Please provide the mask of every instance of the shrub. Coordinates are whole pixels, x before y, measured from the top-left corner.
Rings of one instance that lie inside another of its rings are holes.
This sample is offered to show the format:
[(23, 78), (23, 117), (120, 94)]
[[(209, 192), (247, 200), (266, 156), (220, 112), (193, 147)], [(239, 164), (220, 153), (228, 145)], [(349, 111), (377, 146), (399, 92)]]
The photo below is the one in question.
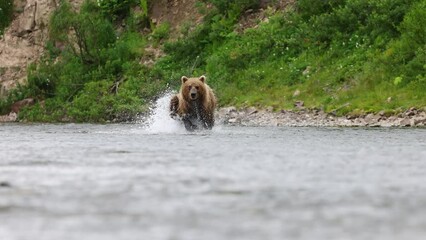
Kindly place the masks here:
[(426, 31), (423, 26), (426, 24), (426, 1), (422, 0), (412, 6), (407, 13), (399, 27), (402, 36), (397, 40), (390, 43), (387, 50), (384, 54), (387, 65), (391, 67), (387, 70), (397, 76), (404, 76), (404, 80), (402, 85), (410, 83), (412, 81), (418, 81), (418, 79), (423, 79), (424, 73), (426, 66)]
[(240, 14), (244, 11), (248, 9), (255, 9), (259, 7), (259, 2), (261, 1), (255, 0), (205, 0), (205, 2), (209, 2), (210, 3), (217, 8), (220, 14), (225, 15), (228, 17), (233, 14)]
[[(101, 50), (106, 47), (115, 42), (116, 36), (112, 24), (100, 15), (96, 5), (91, 1), (86, 1), (83, 5), (80, 13), (76, 14), (72, 9), (69, 3), (63, 2), (59, 8), (54, 13), (50, 22), (49, 34), (52, 41), (64, 42), (73, 56), (77, 56), (85, 63), (99, 63)], [(70, 32), (75, 34), (69, 34)]]
[[(135, 0), (97, 0), (97, 3), (105, 17), (112, 17), (113, 21), (114, 20), (118, 18), (123, 18), (127, 17), (130, 12), (130, 10), (131, 6), (136, 4), (138, 2)], [(143, 1), (140, 3), (143, 4)]]
[(327, 14), (331, 12), (337, 7), (345, 3), (347, 1), (345, 0), (323, 0), (319, 1), (305, 0), (298, 0), (297, 3), (297, 8), (298, 12), (302, 17), (303, 19), (308, 20), (313, 17), (323, 14)]
[(326, 47), (330, 46), (333, 41), (343, 42), (347, 43), (352, 37), (357, 36), (362, 40), (359, 44), (377, 45), (382, 48), (387, 44), (389, 40), (399, 35), (397, 27), (402, 21), (405, 13), (411, 4), (412, 0), (394, 0), (372, 1), (363, 0), (345, 1), (306, 1), (302, 0), (298, 2), (300, 14), (312, 27), (308, 32), (308, 37)]
[(170, 25), (168, 22), (164, 22), (166, 23), (163, 23), (158, 26), (153, 30), (152, 35), (151, 35), (154, 40), (158, 42), (162, 40), (166, 40), (169, 36), (171, 26)]
[(400, 29), (404, 37), (413, 44), (417, 47), (424, 47), (426, 43), (426, 28), (424, 27), (426, 23), (426, 1), (423, 0), (413, 5), (405, 16), (401, 25)]
[[(115, 119), (121, 116), (131, 117), (144, 108), (140, 97), (147, 99), (152, 98), (159, 89), (165, 86), (160, 82), (151, 82), (141, 76), (145, 72), (139, 62), (145, 46), (145, 40), (139, 33), (126, 31), (122, 32), (119, 36), (115, 33), (112, 23), (102, 15), (101, 10), (93, 1), (85, 1), (79, 13), (73, 12), (71, 6), (65, 2), (56, 10), (51, 19), (49, 51), (52, 55), (42, 59), (38, 65), (34, 65), (30, 68), (27, 85), (24, 89), (22, 97), (33, 97), (45, 102), (44, 108), (38, 105), (23, 112), (20, 116), (35, 121), (61, 121), (68, 119), (76, 121), (87, 121), (94, 122)], [(55, 49), (53, 42), (63, 42), (69, 48), (63, 49)]]
[(9, 24), (12, 19), (14, 9), (13, 0), (3, 0), (1, 1), (0, 2), (0, 35), (4, 34), (3, 33), (4, 28), (6, 28)]

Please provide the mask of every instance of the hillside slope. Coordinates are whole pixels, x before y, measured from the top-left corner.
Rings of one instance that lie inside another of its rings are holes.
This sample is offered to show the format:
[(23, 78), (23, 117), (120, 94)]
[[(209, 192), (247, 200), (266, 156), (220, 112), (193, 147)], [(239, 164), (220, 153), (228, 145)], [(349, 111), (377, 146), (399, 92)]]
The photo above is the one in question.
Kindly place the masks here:
[(1, 113), (6, 114), (13, 102), (26, 98), (35, 99), (35, 105), (20, 112), (19, 118), (31, 121), (89, 121), (93, 122), (129, 120), (139, 113), (146, 112), (151, 101), (167, 89), (178, 89), (181, 75), (207, 75), (209, 83), (216, 91), (221, 106), (271, 108), (276, 111), (284, 109), (314, 109), (337, 115), (363, 116), (372, 113), (382, 112), (386, 116), (400, 113), (409, 109), (423, 109), (426, 105), (426, 0), (322, 1), (299, 0), (295, 1), (224, 0), (140, 1), (124, 1), (118, 2), (105, 0), (100, 2), (86, 1), (79, 12), (66, 2), (57, 7), (50, 21), (46, 52), (39, 64), (29, 67), (27, 86), (15, 89), (0, 105)]
[[(3, 35), (0, 39), (0, 98), (4, 97), (13, 88), (15, 88), (18, 83), (23, 84), (26, 82), (28, 65), (33, 62), (38, 60), (43, 54), (45, 50), (45, 46), (48, 39), (48, 28), (50, 16), (56, 8), (57, 4), (55, 0), (14, 0), (15, 10), (14, 19)], [(70, 2), (77, 8), (84, 0), (71, 0)]]

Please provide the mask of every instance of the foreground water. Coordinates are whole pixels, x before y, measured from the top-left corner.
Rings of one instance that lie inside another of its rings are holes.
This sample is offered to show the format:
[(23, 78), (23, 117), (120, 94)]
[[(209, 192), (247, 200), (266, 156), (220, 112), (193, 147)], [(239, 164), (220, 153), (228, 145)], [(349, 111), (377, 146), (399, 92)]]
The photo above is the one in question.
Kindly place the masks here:
[(0, 125), (0, 198), (0, 239), (8, 240), (127, 239), (171, 240), (180, 239), (209, 240), (242, 239), (423, 239), (426, 233), (426, 129), (361, 129), (339, 128), (255, 128), (218, 126), (212, 131), (193, 133), (168, 129), (168, 133), (147, 129), (138, 124), (106, 125)]

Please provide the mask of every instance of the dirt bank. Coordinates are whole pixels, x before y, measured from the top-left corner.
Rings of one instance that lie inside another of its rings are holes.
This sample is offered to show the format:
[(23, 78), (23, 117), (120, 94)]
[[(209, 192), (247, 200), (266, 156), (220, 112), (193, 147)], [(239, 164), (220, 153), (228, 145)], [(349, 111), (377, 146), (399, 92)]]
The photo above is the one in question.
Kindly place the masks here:
[[(27, 68), (29, 64), (38, 60), (43, 55), (48, 37), (48, 25), (50, 17), (60, 1), (56, 0), (14, 0), (15, 10), (14, 19), (6, 30), (3, 36), (0, 36), (0, 98), (6, 96), (8, 92), (19, 84), (25, 84), (27, 76)], [(83, 0), (70, 0), (70, 2), (76, 9), (82, 4)]]

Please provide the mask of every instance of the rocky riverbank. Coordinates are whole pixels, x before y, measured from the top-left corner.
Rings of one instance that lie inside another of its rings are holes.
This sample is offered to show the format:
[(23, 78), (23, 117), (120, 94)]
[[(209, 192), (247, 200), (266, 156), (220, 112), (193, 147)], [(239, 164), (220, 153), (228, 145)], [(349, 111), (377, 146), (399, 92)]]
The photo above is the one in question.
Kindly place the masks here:
[(16, 122), (17, 120), (17, 114), (13, 112), (12, 112), (7, 115), (0, 115), (0, 123), (3, 122)]
[(219, 110), (217, 114), (217, 119), (224, 124), (250, 126), (296, 126), (300, 127), (307, 126), (342, 127), (426, 127), (426, 111), (413, 108), (399, 114), (388, 116), (383, 112), (375, 114), (371, 113), (355, 117), (353, 116), (344, 116), (340, 117), (317, 110), (297, 110), (299, 111), (284, 110), (277, 112), (272, 111), (272, 109), (258, 109), (254, 108), (238, 109), (234, 107), (227, 107)]
[[(276, 112), (271, 109), (258, 109), (253, 107), (241, 109), (234, 107), (225, 107), (219, 109), (216, 113), (217, 123), (228, 125), (253, 126), (289, 126), (302, 127), (307, 126), (330, 127), (426, 127), (426, 111), (413, 108), (395, 115), (387, 116), (383, 111), (376, 114), (371, 113), (359, 116), (336, 116), (332, 114), (317, 110), (308, 110), (304, 109), (296, 111), (292, 110), (283, 110)], [(18, 121), (16, 112), (12, 112), (8, 115), (0, 116), (0, 122), (14, 122)]]

